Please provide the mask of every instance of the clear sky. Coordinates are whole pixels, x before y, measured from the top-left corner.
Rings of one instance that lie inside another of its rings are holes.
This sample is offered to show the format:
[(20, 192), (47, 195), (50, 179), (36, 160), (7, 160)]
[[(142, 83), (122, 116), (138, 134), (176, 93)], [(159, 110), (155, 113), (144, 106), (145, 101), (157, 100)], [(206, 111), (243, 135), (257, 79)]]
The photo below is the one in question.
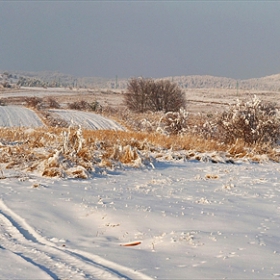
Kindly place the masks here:
[(1, 1), (0, 2), (0, 70), (42, 71), (49, 70), (80, 76), (116, 77), (125, 78), (138, 76), (149, 77), (160, 77), (184, 75), (208, 75), (228, 77), (238, 79), (255, 78), (280, 73), (280, 1), (132, 1), (42, 1), (38, 0), (24, 1)]

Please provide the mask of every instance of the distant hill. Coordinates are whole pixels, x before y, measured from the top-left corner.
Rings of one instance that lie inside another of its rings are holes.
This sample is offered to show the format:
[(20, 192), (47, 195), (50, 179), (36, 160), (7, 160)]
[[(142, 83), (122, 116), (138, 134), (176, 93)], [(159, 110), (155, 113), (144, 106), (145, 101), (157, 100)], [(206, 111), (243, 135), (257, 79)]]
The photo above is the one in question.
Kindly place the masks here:
[[(42, 72), (4, 71), (0, 71), (0, 85), (7, 87), (10, 85), (27, 86), (61, 87), (99, 88), (116, 89), (124, 90), (127, 85), (128, 79), (120, 79), (116, 77), (109, 79), (110, 78), (94, 77), (77, 77), (70, 75), (57, 72), (46, 71)], [(212, 88), (235, 89), (237, 88), (247, 90), (257, 90), (280, 91), (280, 74), (278, 74), (260, 78), (256, 78), (243, 80), (238, 80), (230, 78), (205, 75), (201, 76), (197, 75), (167, 77), (161, 78), (171, 80), (176, 83), (181, 87), (186, 89), (189, 88)]]
[(235, 89), (237, 88), (245, 90), (261, 90), (276, 91), (280, 91), (280, 74), (259, 78), (248, 79), (244, 80), (238, 80), (230, 78), (223, 77), (207, 76), (206, 75), (202, 76), (194, 75), (196, 76), (186, 76), (166, 77), (171, 80), (177, 83), (180, 87), (185, 88), (212, 88)]

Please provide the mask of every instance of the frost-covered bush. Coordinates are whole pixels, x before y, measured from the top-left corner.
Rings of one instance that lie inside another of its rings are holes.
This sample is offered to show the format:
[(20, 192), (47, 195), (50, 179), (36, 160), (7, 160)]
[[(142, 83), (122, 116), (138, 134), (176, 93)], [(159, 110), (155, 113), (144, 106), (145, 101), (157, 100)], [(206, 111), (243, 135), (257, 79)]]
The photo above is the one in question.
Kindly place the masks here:
[(164, 133), (164, 134), (175, 135), (183, 133), (187, 131), (188, 126), (187, 122), (188, 114), (182, 107), (178, 112), (168, 112), (161, 118), (157, 131)]
[(161, 118), (164, 114), (162, 111), (158, 112), (146, 111), (148, 112), (142, 113), (135, 113), (127, 109), (126, 109), (119, 113), (118, 119), (119, 118), (123, 124), (131, 130), (141, 132), (155, 132), (157, 129)]
[(226, 143), (233, 143), (238, 139), (242, 139), (245, 143), (251, 144), (270, 143), (272, 144), (277, 142), (279, 138), (280, 134), (279, 127), (280, 129), (280, 120), (278, 111), (273, 104), (263, 104), (255, 95), (250, 101), (246, 102), (242, 102), (238, 100), (236, 104), (232, 105), (229, 110), (223, 113), (219, 122), (219, 126), (221, 131), (220, 135)]
[(196, 135), (204, 139), (217, 139), (218, 130), (217, 127), (217, 121), (218, 115), (215, 114), (210, 116), (206, 116), (200, 113), (199, 113), (189, 117), (188, 124), (189, 122), (189, 128), (188, 132), (194, 135)]

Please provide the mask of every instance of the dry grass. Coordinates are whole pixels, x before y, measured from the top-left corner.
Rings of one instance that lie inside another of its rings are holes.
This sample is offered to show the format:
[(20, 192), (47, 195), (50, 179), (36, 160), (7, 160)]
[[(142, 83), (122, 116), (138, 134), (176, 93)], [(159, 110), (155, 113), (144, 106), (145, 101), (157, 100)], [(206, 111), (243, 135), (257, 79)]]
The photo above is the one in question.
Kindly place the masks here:
[[(257, 162), (271, 160), (279, 162), (280, 158), (280, 153), (271, 142), (267, 143), (260, 142), (252, 143), (238, 137), (236, 141), (225, 142), (215, 123), (218, 116), (189, 115), (184, 113), (175, 115), (149, 112), (142, 114), (133, 114), (127, 110), (111, 110), (104, 108), (103, 113), (128, 127), (130, 131), (92, 130), (81, 130), (81, 128), (67, 127), (63, 120), (58, 120), (54, 117), (44, 114), (41, 108), (36, 109), (48, 127), (34, 129), (18, 128), (0, 128), (0, 162), (6, 168), (14, 168), (29, 172), (36, 172), (44, 176), (55, 177), (70, 177), (86, 179), (95, 172), (102, 172), (106, 169), (112, 169), (127, 166), (134, 167), (149, 166), (154, 167), (153, 163), (156, 159), (171, 160), (190, 159), (202, 161), (232, 163), (238, 159), (245, 158)], [(172, 126), (176, 133), (168, 132), (167, 126)], [(34, 99), (30, 99), (30, 105), (37, 105)], [(163, 120), (163, 115), (167, 118), (165, 126)], [(213, 179), (210, 175), (208, 179)], [(159, 133), (158, 127), (162, 133)]]
[(44, 176), (55, 177), (55, 176), (62, 177), (87, 178), (94, 172), (104, 172), (101, 170), (125, 166), (138, 167), (147, 165), (152, 166), (155, 159), (192, 159), (204, 161), (219, 162), (233, 162), (237, 159), (246, 157), (254, 161), (272, 160), (279, 161), (279, 153), (270, 146), (260, 145), (249, 146), (245, 143), (241, 141), (237, 141), (233, 144), (222, 144), (217, 141), (201, 138), (196, 135), (172, 135), (168, 136), (156, 133), (120, 131), (86, 130), (82, 131), (78, 129), (71, 128), (49, 128), (28, 129), (20, 128), (0, 128), (0, 150), (1, 154), (0, 161), (6, 168), (13, 168), (28, 172), (35, 172)]

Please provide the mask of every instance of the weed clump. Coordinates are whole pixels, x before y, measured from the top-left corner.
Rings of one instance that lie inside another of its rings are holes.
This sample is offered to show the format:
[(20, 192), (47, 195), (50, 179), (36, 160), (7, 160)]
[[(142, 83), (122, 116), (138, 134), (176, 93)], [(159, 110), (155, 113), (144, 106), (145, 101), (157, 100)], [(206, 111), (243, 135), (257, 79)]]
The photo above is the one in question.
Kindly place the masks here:
[(280, 117), (278, 111), (273, 104), (263, 104), (255, 95), (249, 102), (243, 102), (237, 101), (237, 103), (231, 106), (228, 111), (223, 113), (218, 123), (219, 125), (222, 138), (226, 143), (233, 143), (239, 138), (249, 145), (256, 144), (262, 144), (267, 143), (276, 144), (279, 139), (280, 133)]

